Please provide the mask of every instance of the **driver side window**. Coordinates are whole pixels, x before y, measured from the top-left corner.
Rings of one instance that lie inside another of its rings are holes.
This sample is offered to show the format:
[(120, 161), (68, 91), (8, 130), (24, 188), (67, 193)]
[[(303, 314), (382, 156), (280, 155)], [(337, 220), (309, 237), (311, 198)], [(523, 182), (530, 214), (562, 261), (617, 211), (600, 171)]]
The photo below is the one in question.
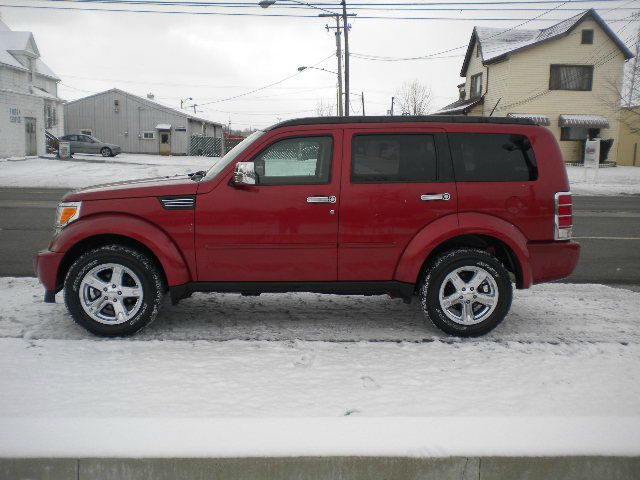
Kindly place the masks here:
[(257, 185), (292, 185), (315, 184), (326, 184), (330, 182), (333, 144), (332, 136), (314, 136), (289, 138), (275, 142), (253, 159)]

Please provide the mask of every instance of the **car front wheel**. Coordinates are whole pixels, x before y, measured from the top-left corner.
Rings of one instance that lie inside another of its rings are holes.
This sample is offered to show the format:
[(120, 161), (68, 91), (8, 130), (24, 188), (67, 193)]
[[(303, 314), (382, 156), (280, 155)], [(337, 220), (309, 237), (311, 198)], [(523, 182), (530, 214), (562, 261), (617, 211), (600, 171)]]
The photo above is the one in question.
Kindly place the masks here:
[(103, 147), (101, 150), (101, 153), (103, 157), (109, 157), (113, 156), (112, 151), (111, 149), (107, 147)]
[(66, 306), (76, 322), (94, 334), (101, 336), (123, 336), (135, 333), (153, 321), (157, 315), (161, 304), (164, 290), (163, 280), (158, 268), (150, 258), (134, 249), (120, 245), (108, 245), (90, 251), (80, 256), (72, 265), (66, 277), (64, 288)]
[(424, 313), (436, 326), (448, 334), (466, 337), (480, 336), (495, 328), (504, 318), (510, 309), (513, 291), (511, 282), (507, 271), (500, 261), (487, 252), (479, 249), (464, 248), (443, 253), (428, 265), (425, 279), (421, 288), (421, 300)]

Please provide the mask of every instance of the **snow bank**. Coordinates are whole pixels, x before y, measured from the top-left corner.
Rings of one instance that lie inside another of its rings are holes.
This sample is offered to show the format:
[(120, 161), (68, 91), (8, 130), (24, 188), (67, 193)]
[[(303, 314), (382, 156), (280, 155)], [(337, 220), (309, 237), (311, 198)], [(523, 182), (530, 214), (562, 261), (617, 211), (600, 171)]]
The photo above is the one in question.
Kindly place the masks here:
[(0, 159), (0, 187), (78, 188), (98, 184), (135, 179), (188, 173), (207, 169), (220, 159), (212, 157), (192, 157), (184, 156), (164, 157), (157, 155), (122, 154), (112, 158), (104, 158), (100, 156), (78, 155), (69, 160), (59, 160), (55, 158), (42, 158), (36, 157), (17, 160)]
[(42, 304), (42, 291), (34, 279), (1, 278), (0, 291), (0, 456), (128, 456), (393, 455), (640, 455), (640, 318), (637, 313), (640, 293), (594, 285), (551, 284), (516, 293), (512, 313), (493, 333), (480, 339), (463, 340), (446, 337), (424, 322), (418, 307), (382, 297), (344, 297), (309, 294), (265, 295), (256, 298), (233, 295), (195, 295), (175, 307), (167, 306), (153, 325), (133, 338), (104, 340), (92, 336), (73, 324), (61, 304)]
[(583, 167), (572, 166), (568, 166), (567, 169), (572, 192), (577, 195), (613, 195), (640, 194), (640, 167), (621, 166), (615, 167), (598, 169), (598, 171), (588, 170)]

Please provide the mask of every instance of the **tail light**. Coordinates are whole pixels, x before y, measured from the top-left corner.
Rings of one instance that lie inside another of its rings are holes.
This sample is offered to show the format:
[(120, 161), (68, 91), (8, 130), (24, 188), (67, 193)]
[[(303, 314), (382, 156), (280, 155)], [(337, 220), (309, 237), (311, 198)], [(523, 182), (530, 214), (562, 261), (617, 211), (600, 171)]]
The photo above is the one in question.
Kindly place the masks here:
[(571, 192), (559, 192), (555, 194), (554, 226), (554, 240), (567, 240), (572, 238), (572, 196)]

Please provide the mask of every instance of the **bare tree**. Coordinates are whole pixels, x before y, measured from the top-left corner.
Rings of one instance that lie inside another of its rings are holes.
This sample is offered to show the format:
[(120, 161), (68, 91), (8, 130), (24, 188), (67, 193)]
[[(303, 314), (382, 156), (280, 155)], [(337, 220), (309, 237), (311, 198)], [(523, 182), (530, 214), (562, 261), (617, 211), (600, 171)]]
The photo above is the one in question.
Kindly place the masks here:
[(396, 96), (399, 108), (403, 115), (423, 115), (429, 112), (431, 101), (431, 89), (416, 79), (405, 83), (404, 83), (401, 88), (397, 91)]
[(323, 99), (317, 100), (316, 109), (316, 115), (320, 117), (331, 116), (336, 115), (335, 111), (336, 109), (335, 105)]

